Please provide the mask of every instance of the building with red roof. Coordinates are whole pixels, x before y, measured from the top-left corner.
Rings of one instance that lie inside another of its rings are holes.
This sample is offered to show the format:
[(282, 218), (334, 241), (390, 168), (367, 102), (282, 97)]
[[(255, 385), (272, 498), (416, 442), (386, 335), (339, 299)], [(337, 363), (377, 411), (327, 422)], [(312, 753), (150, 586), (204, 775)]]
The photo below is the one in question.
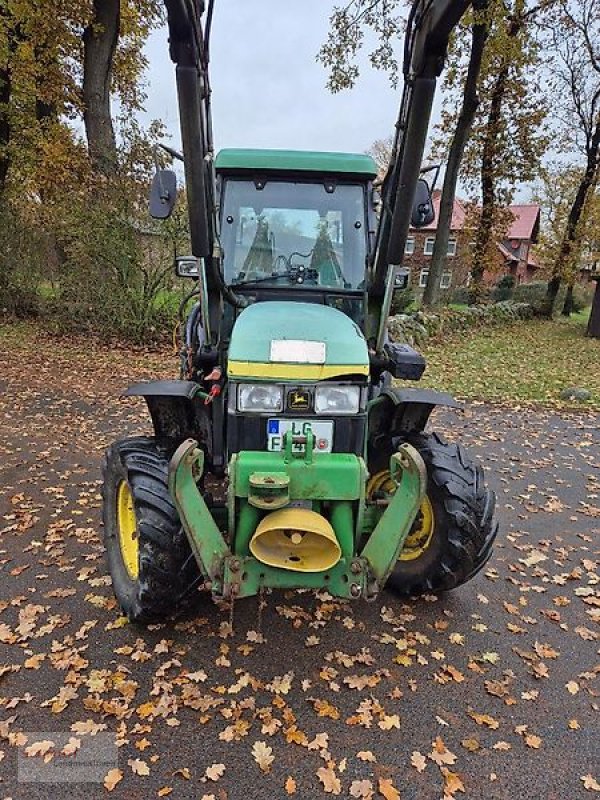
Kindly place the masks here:
[[(493, 286), (505, 274), (513, 275), (517, 284), (532, 282), (539, 267), (533, 252), (533, 246), (538, 240), (540, 225), (540, 206), (535, 204), (509, 206), (513, 219), (505, 239), (496, 243), (498, 257), (496, 269), (485, 272), (484, 281)], [(441, 288), (447, 290), (467, 285), (469, 278), (471, 235), (468, 225), (467, 204), (457, 196), (454, 202), (448, 247), (446, 265), (440, 284)], [(441, 192), (437, 189), (433, 195), (435, 218), (431, 225), (418, 229), (410, 229), (406, 244), (404, 263), (411, 271), (410, 283), (413, 289), (422, 289), (426, 286), (438, 223)]]

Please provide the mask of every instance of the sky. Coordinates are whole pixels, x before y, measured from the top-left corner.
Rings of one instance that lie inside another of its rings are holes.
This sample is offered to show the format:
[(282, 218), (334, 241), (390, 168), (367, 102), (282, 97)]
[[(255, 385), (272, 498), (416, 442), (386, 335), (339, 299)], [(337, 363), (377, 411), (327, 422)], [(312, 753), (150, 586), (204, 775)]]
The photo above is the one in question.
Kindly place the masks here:
[[(401, 86), (395, 90), (390, 87), (388, 76), (370, 66), (368, 40), (359, 59), (360, 77), (353, 89), (333, 94), (326, 89), (327, 71), (315, 58), (327, 37), (334, 0), (215, 0), (210, 65), (214, 138), (217, 150), (227, 147), (244, 147), (364, 152), (377, 140), (392, 137), (399, 109)], [(153, 32), (145, 49), (148, 60), (146, 111), (142, 116), (145, 122), (160, 118), (166, 125), (171, 146), (180, 148), (174, 69), (168, 53), (167, 29)], [(530, 191), (526, 186), (519, 186), (513, 202), (527, 202)], [(441, 96), (438, 90), (431, 126), (439, 119)], [(398, 56), (403, 42), (398, 41)]]
[[(391, 89), (386, 75), (370, 68), (367, 52), (360, 60), (361, 77), (355, 89), (332, 95), (326, 88), (327, 72), (315, 57), (328, 34), (331, 0), (216, 0), (211, 43), (211, 73), (214, 135), (217, 147), (249, 147), (364, 152), (375, 140), (392, 136), (400, 100), (400, 91)], [(145, 119), (161, 118), (166, 124), (175, 147), (180, 143), (173, 67), (168, 55), (167, 30), (154, 32), (147, 46), (149, 63), (146, 111)]]

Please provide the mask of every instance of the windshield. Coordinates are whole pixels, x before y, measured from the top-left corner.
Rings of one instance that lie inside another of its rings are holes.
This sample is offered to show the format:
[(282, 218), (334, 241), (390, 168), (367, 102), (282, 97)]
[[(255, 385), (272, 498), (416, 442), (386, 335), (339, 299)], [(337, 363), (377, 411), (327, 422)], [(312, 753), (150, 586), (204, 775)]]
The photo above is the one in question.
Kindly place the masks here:
[(321, 183), (287, 182), (271, 180), (263, 183), (229, 179), (225, 185), (221, 237), (224, 253), (225, 276), (227, 283), (237, 285), (258, 283), (278, 288), (293, 286), (300, 288), (326, 288), (336, 291), (355, 291), (363, 288), (366, 254), (364, 191), (361, 185), (325, 185)]

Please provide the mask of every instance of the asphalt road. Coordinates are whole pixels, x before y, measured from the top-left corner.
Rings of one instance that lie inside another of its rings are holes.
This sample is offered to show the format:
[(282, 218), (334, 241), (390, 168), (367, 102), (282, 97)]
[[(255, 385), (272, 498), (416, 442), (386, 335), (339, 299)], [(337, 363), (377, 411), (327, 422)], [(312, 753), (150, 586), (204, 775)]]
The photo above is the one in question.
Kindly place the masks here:
[(373, 603), (344, 604), (306, 594), (271, 594), (260, 618), (256, 600), (237, 602), (233, 615), (233, 635), (228, 635), (229, 612), (203, 600), (196, 616), (146, 629), (123, 624), (113, 601), (101, 545), (99, 467), (102, 451), (110, 439), (147, 430), (143, 409), (117, 398), (118, 389), (131, 380), (171, 370), (170, 358), (93, 348), (76, 341), (10, 337), (0, 356), (0, 790), (0, 798), (96, 798), (110, 795), (100, 782), (30, 783), (23, 777), (65, 776), (77, 758), (58, 751), (71, 736), (73, 748), (97, 755), (107, 743), (106, 768), (123, 772), (111, 796), (238, 799), (326, 797), (324, 783), (343, 797), (394, 797), (392, 785), (404, 800), (439, 800), (443, 797), (550, 800), (594, 797), (600, 780), (599, 651), (600, 417), (471, 405), (465, 414), (438, 413), (434, 426), (452, 439), (460, 439), (482, 462), (498, 498), (501, 532), (495, 552), (483, 573), (452, 594), (406, 602), (386, 592)]

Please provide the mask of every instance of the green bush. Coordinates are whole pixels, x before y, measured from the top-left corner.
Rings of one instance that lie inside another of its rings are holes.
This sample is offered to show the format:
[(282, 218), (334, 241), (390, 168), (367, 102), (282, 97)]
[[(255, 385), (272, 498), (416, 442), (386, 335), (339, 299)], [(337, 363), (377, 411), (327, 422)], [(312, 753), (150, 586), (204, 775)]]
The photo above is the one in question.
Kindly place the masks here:
[(43, 274), (44, 265), (47, 261), (47, 243), (36, 227), (24, 219), (10, 207), (3, 205), (0, 209), (0, 310), (3, 314), (21, 318), (38, 315), (40, 308), (40, 299), (38, 295), (37, 288)]
[(410, 314), (401, 314), (390, 318), (388, 327), (391, 338), (396, 341), (400, 341), (419, 346), (423, 345), (427, 339), (457, 333), (484, 326), (508, 324), (520, 320), (531, 319), (534, 315), (534, 309), (529, 305), (524, 303), (500, 302), (492, 305), (472, 306), (461, 309), (446, 308), (436, 312), (426, 312), (420, 311)]
[(410, 288), (405, 288), (405, 289), (394, 292), (392, 303), (391, 311), (393, 315), (405, 312), (415, 303), (415, 292)]
[(494, 303), (506, 301), (512, 298), (515, 284), (515, 279), (513, 275), (507, 274), (501, 277), (494, 288), (492, 295), (492, 299)]
[[(521, 284), (514, 289), (512, 299), (516, 302), (524, 302), (532, 305), (536, 313), (540, 312), (546, 295), (547, 287), (547, 283), (542, 281), (537, 281), (526, 284)], [(582, 285), (576, 284), (574, 288), (573, 299), (573, 311), (578, 312), (590, 305), (593, 292), (593, 287), (588, 285)], [(566, 284), (561, 284), (555, 306), (555, 311), (561, 312), (567, 289)]]

